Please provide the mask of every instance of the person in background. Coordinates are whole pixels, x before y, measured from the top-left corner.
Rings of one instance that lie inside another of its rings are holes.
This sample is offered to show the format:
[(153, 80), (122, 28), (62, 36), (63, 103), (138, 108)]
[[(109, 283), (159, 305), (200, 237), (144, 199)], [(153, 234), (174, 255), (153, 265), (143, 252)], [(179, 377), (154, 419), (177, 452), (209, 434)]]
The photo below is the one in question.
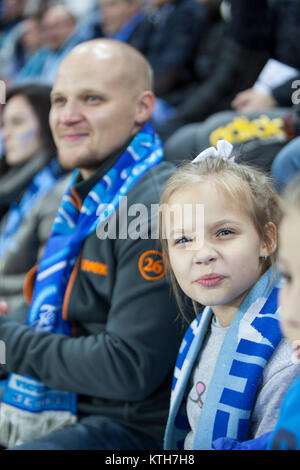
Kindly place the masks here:
[(16, 76), (14, 82), (17, 84), (31, 82), (33, 81), (45, 84), (52, 85), (59, 65), (66, 55), (78, 44), (90, 38), (89, 28), (77, 24), (77, 20), (70, 10), (63, 5), (57, 5), (46, 9), (41, 18), (41, 38), (42, 46), (30, 59)]
[(40, 18), (36, 15), (26, 17), (21, 23), (18, 23), (8, 36), (0, 49), (1, 73), (1, 78), (6, 81), (9, 88), (20, 71), (41, 46)]
[(1, 10), (0, 23), (0, 47), (1, 47), (4, 39), (16, 25), (22, 21), (24, 17), (24, 10), (27, 0), (1, 0), (0, 6)]
[(145, 31), (145, 23), (141, 24), (142, 20), (144, 20), (146, 15), (144, 7), (144, 0), (99, 0), (100, 22), (102, 32), (104, 37), (111, 38), (126, 42), (141, 51), (145, 47), (145, 43), (149, 26)]
[(83, 21), (90, 17), (92, 15), (94, 15), (97, 9), (97, 4), (98, 0), (85, 0), (83, 3), (82, 0), (64, 0), (64, 4), (69, 8), (76, 17)]
[[(271, 169), (271, 174), (274, 180), (274, 184), (276, 189), (279, 193), (283, 193), (285, 189), (288, 184), (300, 170), (300, 135), (299, 137), (294, 138), (282, 148), (282, 149), (275, 157), (272, 164)], [(298, 120), (299, 118), (299, 111), (298, 113)]]
[(99, 10), (100, 16), (99, 25), (94, 24), (93, 38), (101, 36), (124, 41), (139, 50), (144, 55), (151, 65), (154, 73), (154, 90), (156, 97), (155, 108), (150, 122), (155, 126), (168, 116), (173, 113), (173, 109), (168, 102), (168, 97), (174, 94), (183, 93), (184, 88), (191, 79), (192, 75), (192, 64), (199, 34), (203, 24), (202, 17), (202, 10), (196, 0), (151, 0), (147, 2), (143, 0), (99, 0)]
[[(293, 84), (299, 77), (300, 64), (299, 31), (300, 3), (296, 0), (288, 0), (284, 2), (280, 0), (271, 1), (267, 0), (223, 0), (221, 7), (225, 2), (230, 6), (224, 37), (218, 42), (221, 46), (215, 57), (215, 65), (208, 77), (186, 96), (180, 105), (176, 107), (176, 113), (159, 130), (164, 139), (169, 140), (168, 147), (172, 146), (177, 154), (173, 160), (177, 160), (183, 148), (192, 150), (195, 155), (206, 148), (209, 143), (202, 144), (202, 135), (212, 124), (216, 128), (221, 125), (229, 124), (236, 118), (243, 115), (252, 119), (263, 113), (269, 116), (281, 116), (284, 109), (292, 106)], [(197, 146), (195, 153), (193, 148)]]
[(52, 226), (65, 186), (61, 181), (63, 172), (56, 158), (56, 151), (48, 123), (48, 117), (50, 109), (50, 88), (38, 85), (29, 85), (9, 90), (3, 112), (3, 120), (2, 131), (4, 151), (4, 156), (0, 161), (0, 301), (5, 301), (13, 313), (23, 301), (23, 285), (26, 274), (39, 260), (46, 242), (50, 234)]
[(149, 0), (149, 13), (146, 21), (152, 23), (152, 28), (143, 53), (152, 66), (154, 73), (154, 88), (157, 99), (156, 107), (152, 119), (152, 123), (158, 131), (161, 127), (161, 123), (173, 116), (177, 103), (176, 98), (178, 94), (183, 94), (185, 87), (191, 82), (193, 75), (193, 65), (200, 32), (202, 26), (201, 17), (201, 9), (199, 3), (194, 0)]
[[(41, 46), (39, 34), (39, 19), (33, 14), (26, 12), (29, 1), (4, 0), (2, 6), (3, 10), (0, 14), (0, 60), (1, 66), (0, 75), (0, 79), (6, 81), (9, 86), (29, 58), (31, 54), (37, 50)], [(26, 42), (22, 43), (22, 37), (27, 34), (28, 30), (28, 50)]]
[(41, 33), (40, 20), (39, 16), (28, 16), (24, 21), (24, 29), (19, 41), (20, 41), (20, 48), (22, 48), (24, 57), (22, 61), (24, 65), (29, 59), (41, 46)]

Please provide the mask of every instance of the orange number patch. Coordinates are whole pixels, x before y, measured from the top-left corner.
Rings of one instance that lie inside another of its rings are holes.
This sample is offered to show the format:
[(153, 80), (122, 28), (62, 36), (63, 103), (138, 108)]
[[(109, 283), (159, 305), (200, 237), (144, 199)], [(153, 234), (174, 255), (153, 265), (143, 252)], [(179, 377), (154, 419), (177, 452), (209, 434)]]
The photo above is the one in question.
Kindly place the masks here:
[(142, 254), (139, 259), (138, 265), (140, 273), (144, 279), (152, 281), (158, 280), (164, 277), (166, 273), (164, 268), (161, 251), (153, 250), (149, 250)]

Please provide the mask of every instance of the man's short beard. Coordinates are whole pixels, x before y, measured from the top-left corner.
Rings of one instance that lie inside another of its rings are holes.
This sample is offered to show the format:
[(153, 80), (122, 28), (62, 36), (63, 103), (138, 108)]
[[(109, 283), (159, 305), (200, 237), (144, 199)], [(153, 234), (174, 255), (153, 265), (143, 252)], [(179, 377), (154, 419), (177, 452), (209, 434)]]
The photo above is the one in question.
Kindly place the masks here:
[(102, 162), (99, 158), (99, 156), (95, 154), (91, 153), (88, 155), (78, 157), (74, 163), (66, 158), (63, 158), (62, 154), (58, 149), (58, 159), (62, 167), (67, 170), (74, 170), (78, 168), (84, 170), (95, 171), (101, 166)]

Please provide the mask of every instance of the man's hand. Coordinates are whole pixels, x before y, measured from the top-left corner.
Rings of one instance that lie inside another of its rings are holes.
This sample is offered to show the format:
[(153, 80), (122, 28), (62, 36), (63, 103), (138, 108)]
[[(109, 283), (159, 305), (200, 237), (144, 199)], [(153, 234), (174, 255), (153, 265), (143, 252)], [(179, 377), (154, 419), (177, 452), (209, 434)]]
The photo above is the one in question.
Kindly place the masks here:
[(237, 94), (231, 104), (233, 109), (239, 112), (243, 113), (247, 113), (263, 111), (273, 107), (278, 106), (278, 104), (270, 93), (258, 91), (253, 88), (251, 88)]
[(9, 316), (9, 312), (7, 304), (5, 301), (0, 301), (0, 315), (4, 315)]

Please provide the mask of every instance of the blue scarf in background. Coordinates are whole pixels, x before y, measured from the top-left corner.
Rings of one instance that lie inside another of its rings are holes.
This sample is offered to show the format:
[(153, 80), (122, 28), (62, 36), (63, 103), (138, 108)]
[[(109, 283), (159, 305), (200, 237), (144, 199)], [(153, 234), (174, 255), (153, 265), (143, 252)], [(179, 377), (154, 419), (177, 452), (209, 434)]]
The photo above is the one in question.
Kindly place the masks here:
[[(67, 286), (86, 238), (95, 231), (100, 221), (105, 222), (112, 212), (116, 211), (121, 200), (143, 175), (163, 159), (162, 143), (151, 127), (148, 123), (133, 139), (125, 151), (116, 163), (88, 194), (80, 208), (73, 194), (73, 186), (77, 181), (78, 171), (75, 171), (71, 185), (63, 199), (53, 226), (52, 232), (37, 271), (30, 308), (28, 313), (27, 324), (38, 331), (71, 336), (71, 330), (67, 320), (63, 318), (63, 304)], [(38, 380), (28, 377), (11, 374), (5, 390), (0, 408), (0, 442), (4, 445), (11, 447), (42, 436), (54, 430), (71, 424), (76, 421), (76, 394), (51, 389)]]
[(5, 222), (0, 234), (0, 259), (2, 258), (7, 250), (17, 251), (16, 243), (14, 235), (16, 234), (23, 220), (30, 212), (38, 201), (43, 197), (54, 187), (62, 173), (61, 168), (56, 158), (53, 158), (48, 165), (47, 165), (35, 175), (23, 195), (20, 202), (11, 202), (9, 210)]
[[(265, 367), (282, 338), (282, 334), (280, 329), (277, 298), (280, 282), (277, 275), (272, 281), (272, 268), (270, 268), (255, 285), (241, 305), (232, 322), (222, 345), (211, 381), (208, 387), (206, 399), (202, 408), (195, 435), (193, 449), (211, 450), (213, 441), (222, 437), (228, 437), (241, 441), (247, 441), (249, 422), (256, 395), (258, 385)], [(186, 410), (186, 402), (189, 391), (189, 381), (200, 352), (201, 347), (212, 318), (212, 311), (210, 307), (206, 307), (201, 315), (194, 320), (188, 329), (182, 343), (175, 368), (172, 390), (170, 411), (165, 436), (165, 450), (184, 449), (184, 439), (190, 430)]]

